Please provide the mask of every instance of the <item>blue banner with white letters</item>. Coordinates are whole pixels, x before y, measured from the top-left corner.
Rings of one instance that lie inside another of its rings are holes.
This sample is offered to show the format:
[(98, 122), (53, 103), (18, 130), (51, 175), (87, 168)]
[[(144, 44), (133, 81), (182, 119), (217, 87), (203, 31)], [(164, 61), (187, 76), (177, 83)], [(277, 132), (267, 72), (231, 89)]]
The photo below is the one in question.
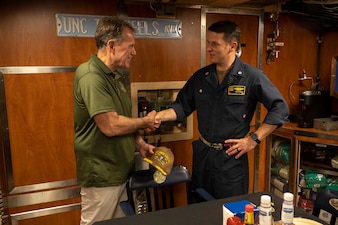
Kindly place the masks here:
[[(180, 20), (168, 19), (146, 18), (128, 17), (123, 18), (128, 21), (134, 27), (135, 33), (135, 38), (170, 38), (175, 39), (182, 38), (182, 23)], [(95, 31), (99, 20), (105, 16), (66, 14), (55, 14), (56, 20), (57, 35), (60, 36), (83, 37), (94, 37)]]

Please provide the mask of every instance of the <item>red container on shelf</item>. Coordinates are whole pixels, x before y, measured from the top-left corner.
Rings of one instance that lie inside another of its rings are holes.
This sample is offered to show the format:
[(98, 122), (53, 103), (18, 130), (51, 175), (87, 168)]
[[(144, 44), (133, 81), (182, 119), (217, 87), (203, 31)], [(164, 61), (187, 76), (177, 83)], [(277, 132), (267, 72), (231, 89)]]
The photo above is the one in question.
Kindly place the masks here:
[(307, 199), (304, 195), (300, 195), (302, 196), (299, 196), (298, 205), (298, 207), (302, 209), (307, 212), (307, 213), (312, 214), (313, 208), (313, 201), (311, 199)]

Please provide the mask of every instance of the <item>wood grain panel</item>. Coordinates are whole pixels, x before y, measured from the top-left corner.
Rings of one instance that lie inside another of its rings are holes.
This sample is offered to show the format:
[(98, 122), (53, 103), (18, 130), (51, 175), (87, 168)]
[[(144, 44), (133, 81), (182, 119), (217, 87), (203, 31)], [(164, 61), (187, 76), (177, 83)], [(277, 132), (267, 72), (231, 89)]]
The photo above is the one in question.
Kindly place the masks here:
[(11, 143), (11, 147), (13, 174), (15, 186), (20, 186), (45, 182), (73, 179), (75, 178), (75, 160), (73, 148), (73, 101), (72, 94), (74, 73), (66, 73), (64, 74), (46, 74), (24, 75), (5, 75), (5, 84), (9, 131)]
[(0, 58), (0, 66), (25, 66), (29, 65), (38, 66), (69, 66), (75, 66), (89, 59), (91, 53), (96, 53), (96, 48), (94, 38), (74, 37), (58, 37), (56, 31), (56, 23), (55, 14), (59, 13), (64, 14), (104, 15), (116, 15), (116, 5), (115, 1), (107, 0), (98, 0), (94, 2), (89, 0), (74, 0), (66, 1), (46, 0), (44, 1), (40, 0), (34, 1), (17, 0), (13, 1), (1, 1), (0, 11), (3, 19), (0, 22), (0, 40), (3, 57)]
[[(74, 205), (78, 203), (80, 203), (80, 197), (75, 197), (77, 198), (71, 198), (55, 202), (50, 202), (38, 204), (33, 204), (26, 206), (14, 207), (9, 209), (9, 212), (12, 214), (18, 214), (27, 211), (35, 211), (46, 208), (50, 209), (54, 209), (61, 206), (65, 206)], [(51, 212), (50, 214), (52, 214)]]
[[(304, 27), (292, 22), (292, 17), (288, 16), (280, 15), (280, 20), (279, 24), (280, 30), (280, 35), (277, 41), (282, 41), (285, 43), (285, 47), (280, 47), (279, 57), (269, 65), (264, 62), (263, 67), (270, 79), (279, 89), (289, 104), (291, 113), (295, 112), (298, 105), (298, 94), (301, 89), (305, 89), (309, 87), (307, 82), (298, 82), (297, 80), (302, 74), (303, 69), (305, 69), (309, 76), (315, 73), (316, 65), (316, 33)], [(266, 23), (266, 37), (273, 32), (275, 24), (267, 20)], [(266, 39), (264, 42), (264, 49), (263, 54), (265, 61), (267, 56), (266, 47)], [(295, 82), (292, 89), (291, 96), (289, 92), (289, 87), (293, 81)], [(307, 38), (300, 38), (305, 37)]]
[[(137, 54), (133, 59), (131, 63), (130, 73), (131, 75), (131, 82), (142, 82), (165, 81), (185, 81), (191, 76), (194, 71), (200, 68), (200, 9), (180, 9), (178, 8), (176, 12), (176, 19), (182, 20), (182, 39), (136, 39), (136, 48)], [(133, 15), (138, 17), (145, 14), (134, 14)]]
[[(297, 81), (298, 78), (302, 76), (303, 69), (305, 69), (308, 76), (315, 77), (318, 65), (320, 69), (320, 88), (324, 90), (329, 90), (330, 68), (331, 59), (338, 51), (338, 45), (337, 41), (338, 35), (338, 31), (326, 33), (328, 32), (323, 33), (321, 48), (320, 65), (317, 64), (317, 49), (318, 47), (317, 38), (320, 32), (313, 28), (314, 24), (293, 15), (281, 14), (279, 18), (280, 35), (277, 41), (282, 41), (285, 43), (284, 47), (280, 47), (279, 58), (270, 64), (263, 63), (263, 69), (273, 83), (277, 86), (287, 102), (290, 109), (290, 114), (295, 114), (299, 113), (299, 107), (298, 103), (299, 99), (298, 95), (300, 90), (307, 90), (311, 88), (311, 81)], [(275, 24), (267, 19), (265, 21), (265, 37), (273, 32)], [(264, 45), (263, 58), (265, 61), (267, 56), (266, 47), (266, 40), (264, 40)], [(292, 82), (295, 82), (290, 92), (289, 88)]]
[(77, 211), (70, 211), (68, 212), (55, 214), (41, 217), (30, 219), (22, 220), (18, 222), (18, 225), (30, 225), (34, 224), (47, 225), (71, 225), (80, 224), (80, 214), (81, 214), (80, 210), (75, 210)]

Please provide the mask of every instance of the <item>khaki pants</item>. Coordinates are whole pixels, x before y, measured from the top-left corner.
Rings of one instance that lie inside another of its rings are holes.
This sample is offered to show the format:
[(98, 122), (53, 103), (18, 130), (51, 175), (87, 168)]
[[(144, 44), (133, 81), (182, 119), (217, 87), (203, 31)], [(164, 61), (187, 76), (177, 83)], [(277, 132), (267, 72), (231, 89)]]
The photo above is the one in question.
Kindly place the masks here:
[(95, 222), (109, 219), (114, 218), (124, 217), (125, 215), (119, 205), (120, 202), (127, 200), (126, 184), (118, 186), (104, 187), (100, 188), (96, 187), (81, 187), (81, 220), (80, 225), (91, 225)]

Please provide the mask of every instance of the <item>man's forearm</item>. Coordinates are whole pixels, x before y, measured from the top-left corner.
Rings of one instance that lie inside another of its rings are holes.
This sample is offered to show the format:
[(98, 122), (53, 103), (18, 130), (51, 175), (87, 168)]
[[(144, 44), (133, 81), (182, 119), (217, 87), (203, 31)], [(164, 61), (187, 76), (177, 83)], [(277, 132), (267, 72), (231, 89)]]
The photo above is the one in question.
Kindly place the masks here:
[(177, 120), (177, 116), (175, 111), (171, 108), (167, 109), (161, 111), (157, 113), (156, 118), (157, 119), (158, 119), (162, 122), (171, 121), (175, 121)]
[(276, 129), (279, 126), (275, 125), (267, 124), (263, 123), (255, 132), (258, 136), (259, 140), (262, 140)]

